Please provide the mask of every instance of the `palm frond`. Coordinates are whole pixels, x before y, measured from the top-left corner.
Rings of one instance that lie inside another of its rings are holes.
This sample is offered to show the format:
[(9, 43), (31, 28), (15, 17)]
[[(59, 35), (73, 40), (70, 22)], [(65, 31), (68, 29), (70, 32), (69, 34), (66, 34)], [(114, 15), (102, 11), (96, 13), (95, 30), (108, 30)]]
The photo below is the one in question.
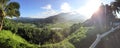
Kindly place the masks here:
[(14, 9), (19, 9), (20, 7), (19, 3), (15, 2), (10, 2), (7, 6), (7, 8)]
[(8, 4), (5, 10), (7, 14), (7, 16), (12, 17), (19, 17), (20, 15), (19, 9), (20, 7), (19, 3), (15, 2), (12, 2)]
[(20, 14), (19, 10), (12, 9), (14, 10), (9, 10), (5, 13), (7, 13), (7, 16), (12, 17), (19, 17), (20, 15)]
[(115, 14), (118, 13), (119, 13), (120, 9), (120, 4), (119, 6), (120, 3), (118, 2), (112, 2), (111, 5), (112, 10)]
[(7, 3), (11, 0), (0, 0), (0, 6), (5, 7), (6, 7)]

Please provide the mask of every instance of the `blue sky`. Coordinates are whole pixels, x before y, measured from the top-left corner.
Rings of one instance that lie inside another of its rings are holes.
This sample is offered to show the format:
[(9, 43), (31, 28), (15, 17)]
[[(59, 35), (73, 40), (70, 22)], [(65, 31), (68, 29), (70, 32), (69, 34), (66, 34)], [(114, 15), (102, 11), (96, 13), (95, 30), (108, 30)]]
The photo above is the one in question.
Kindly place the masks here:
[[(20, 6), (21, 17), (26, 17), (39, 18), (43, 18), (54, 15), (59, 13), (66, 12), (70, 12), (74, 11), (78, 12), (87, 17), (91, 15), (91, 14), (88, 8), (88, 7), (92, 6), (90, 7), (99, 7), (97, 6), (98, 2), (100, 5), (103, 1), (104, 4), (106, 4), (114, 0), (11, 0), (14, 1), (19, 2), (21, 7)], [(85, 10), (86, 12), (85, 14), (82, 10)], [(88, 13), (88, 15), (84, 15), (87, 13)]]

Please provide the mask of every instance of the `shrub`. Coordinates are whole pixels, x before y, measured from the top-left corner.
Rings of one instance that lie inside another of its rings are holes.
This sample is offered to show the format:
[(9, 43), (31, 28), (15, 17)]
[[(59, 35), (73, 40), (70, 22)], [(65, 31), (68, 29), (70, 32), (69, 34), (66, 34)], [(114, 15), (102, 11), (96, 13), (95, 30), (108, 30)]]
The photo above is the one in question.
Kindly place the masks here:
[(61, 41), (63, 42), (52, 44), (47, 44), (40, 47), (44, 48), (75, 48), (74, 45), (67, 41)]
[(33, 44), (28, 43), (28, 42), (19, 36), (15, 34), (12, 33), (12, 32), (4, 30), (3, 30), (1, 31), (0, 32), (0, 48), (38, 48), (38, 46)]

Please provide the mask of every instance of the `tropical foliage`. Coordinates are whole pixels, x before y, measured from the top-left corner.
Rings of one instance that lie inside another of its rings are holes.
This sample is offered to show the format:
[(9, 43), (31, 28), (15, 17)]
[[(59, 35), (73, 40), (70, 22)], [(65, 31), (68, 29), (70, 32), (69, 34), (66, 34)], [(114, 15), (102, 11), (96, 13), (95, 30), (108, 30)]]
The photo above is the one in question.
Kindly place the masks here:
[(10, 0), (0, 0), (0, 31), (2, 29), (3, 21), (6, 16), (11, 17), (19, 17), (20, 15), (19, 9), (20, 7), (19, 3), (15, 2), (10, 2)]
[[(12, 31), (13, 35), (17, 35), (16, 34), (22, 37), (23, 38), (28, 42), (33, 44), (37, 44), (38, 45), (37, 48), (40, 44), (41, 47), (46, 47), (47, 48), (52, 47), (50, 48), (54, 47), (58, 48), (62, 47), (66, 48), (70, 47), (68, 48), (74, 48), (75, 47), (73, 43), (72, 45), (72, 41), (76, 42), (82, 39), (83, 37), (84, 39), (86, 35), (85, 35), (87, 30), (84, 29), (81, 25), (81, 23), (77, 24), (78, 23), (71, 25), (66, 24), (69, 25), (67, 26), (63, 26), (63, 22), (62, 24), (58, 24), (57, 26), (57, 24), (53, 25), (54, 24), (50, 24), (47, 26), (42, 27), (44, 28), (40, 28), (36, 27), (36, 25), (28, 23), (24, 23), (18, 22), (17, 23), (12, 20), (8, 19), (6, 19), (5, 18), (4, 23), (7, 23), (3, 25), (3, 29), (5, 30), (9, 30)], [(57, 30), (55, 29), (56, 30), (50, 29), (53, 27), (60, 27), (64, 29)], [(67, 27), (69, 26), (69, 28)]]
[(119, 14), (120, 8), (120, 0), (116, 0), (113, 2), (111, 2), (112, 11), (116, 14), (117, 11)]
[(31, 44), (24, 39), (19, 36), (14, 34), (10, 31), (3, 30), (1, 31), (0, 32), (1, 32), (0, 35), (0, 48), (38, 48), (38, 46), (34, 44)]
[[(91, 27), (86, 27), (82, 26), (82, 23), (74, 23), (70, 22), (58, 23), (40, 24), (39, 22), (39, 24), (28, 22), (30, 23), (20, 22), (10, 19), (4, 17), (19, 17), (20, 15), (19, 9), (20, 7), (19, 3), (15, 2), (11, 2), (10, 0), (0, 0), (0, 29), (2, 29), (2, 24), (3, 26), (3, 30), (0, 31), (0, 48), (79, 48), (81, 47), (88, 48), (89, 44), (95, 40), (91, 40), (94, 38), (96, 38), (96, 34), (101, 33), (100, 29), (93, 27), (95, 26)], [(110, 24), (110, 22), (111, 22), (115, 19), (117, 11), (119, 14), (120, 8), (120, 1), (118, 0), (117, 0), (113, 2), (109, 5), (104, 5), (101, 7), (105, 6), (107, 10), (106, 13), (107, 16), (106, 17), (107, 19), (105, 20), (109, 22), (106, 24)], [(106, 31), (105, 29), (104, 31)]]

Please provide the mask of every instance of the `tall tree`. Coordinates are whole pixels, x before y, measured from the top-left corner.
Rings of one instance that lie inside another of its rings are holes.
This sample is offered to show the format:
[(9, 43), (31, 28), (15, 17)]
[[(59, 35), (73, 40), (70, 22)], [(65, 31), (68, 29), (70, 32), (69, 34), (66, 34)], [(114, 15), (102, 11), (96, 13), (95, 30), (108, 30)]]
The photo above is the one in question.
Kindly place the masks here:
[(10, 0), (0, 0), (0, 31), (2, 29), (3, 21), (5, 17), (19, 17), (20, 15), (19, 9), (20, 7), (19, 3), (15, 2), (11, 2)]
[(117, 12), (113, 11), (112, 6), (107, 4), (105, 5), (106, 7), (106, 24), (110, 29), (112, 27), (114, 20), (115, 22), (116, 17), (116, 16), (117, 15), (113, 14)]

